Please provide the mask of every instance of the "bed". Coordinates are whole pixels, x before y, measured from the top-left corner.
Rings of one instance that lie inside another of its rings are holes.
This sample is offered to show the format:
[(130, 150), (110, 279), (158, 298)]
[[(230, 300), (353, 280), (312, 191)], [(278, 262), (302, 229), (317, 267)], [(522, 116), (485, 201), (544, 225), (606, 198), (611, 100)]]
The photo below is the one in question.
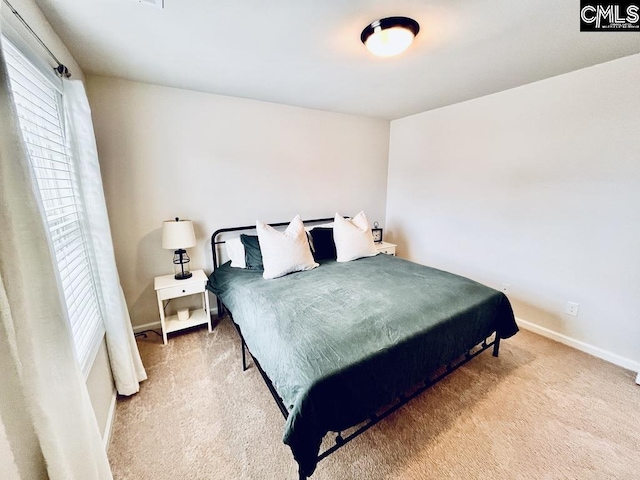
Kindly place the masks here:
[[(217, 231), (212, 237), (214, 270), (206, 287), (217, 296), (219, 315), (226, 307), (242, 341), (243, 366), (246, 370), (245, 347), (249, 352), (286, 420), (283, 439), (298, 462), (300, 480), (313, 474), (318, 462), (440, 379), (488, 348), (497, 356), (501, 339), (508, 338), (518, 331), (508, 299), (500, 292), (463, 277), (384, 254), (344, 263), (325, 261), (315, 270), (291, 274), (275, 280), (266, 280), (256, 271), (232, 268), (229, 262), (219, 265), (216, 246), (224, 242), (217, 237), (224, 233), (253, 227), (236, 227)], [(320, 454), (321, 439), (329, 432), (337, 432), (335, 444)], [(340, 433), (355, 426), (360, 426), (346, 437)]]

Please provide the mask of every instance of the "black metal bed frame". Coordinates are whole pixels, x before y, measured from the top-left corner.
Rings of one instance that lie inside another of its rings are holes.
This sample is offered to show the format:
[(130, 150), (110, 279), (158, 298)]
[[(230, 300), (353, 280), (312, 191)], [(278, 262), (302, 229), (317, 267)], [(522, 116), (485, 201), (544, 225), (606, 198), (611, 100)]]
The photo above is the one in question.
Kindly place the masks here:
[[(335, 451), (387, 417), (468, 362), (489, 348), (493, 346), (493, 356), (498, 358), (500, 343), (500, 339), (496, 333), (491, 341), (491, 335), (449, 364), (439, 369), (440, 373), (433, 378), (427, 378), (418, 388), (407, 395), (400, 394), (396, 403), (389, 406), (380, 413), (374, 413), (354, 431), (343, 437), (341, 432), (336, 432), (335, 444), (318, 454), (317, 461), (321, 461)], [(223, 310), (226, 310), (241, 340), (242, 352), (242, 363), (243, 371), (248, 370), (246, 352), (250, 354), (253, 361), (282, 414), (285, 420), (288, 418), (289, 412), (269, 378), (262, 368), (259, 362), (251, 353), (245, 341), (239, 326), (233, 319), (231, 312), (225, 308), (222, 302), (217, 298), (218, 318), (223, 317)], [(224, 244), (226, 240), (217, 240), (217, 236), (226, 233), (241, 231), (255, 230), (255, 226), (244, 226), (219, 229), (211, 235), (211, 244), (214, 270), (219, 267), (219, 259), (216, 251), (217, 245)], [(303, 223), (318, 223), (332, 221), (333, 217), (320, 219), (303, 220)], [(299, 467), (299, 480), (305, 480), (309, 477)], [(273, 227), (287, 226), (289, 222), (269, 224)]]

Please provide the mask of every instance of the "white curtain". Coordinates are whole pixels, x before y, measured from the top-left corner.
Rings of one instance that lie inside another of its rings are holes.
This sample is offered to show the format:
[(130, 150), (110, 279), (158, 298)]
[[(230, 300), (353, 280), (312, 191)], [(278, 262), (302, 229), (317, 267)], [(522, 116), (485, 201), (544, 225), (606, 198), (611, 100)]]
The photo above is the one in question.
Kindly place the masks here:
[(24, 146), (10, 89), (7, 70), (0, 42), (0, 415), (2, 459), (11, 461), (11, 465), (0, 465), (2, 476), (41, 479), (63, 480), (112, 479), (111, 473), (83, 376), (75, 359), (70, 330), (64, 313), (46, 233), (30, 170), (30, 163)]
[(64, 80), (64, 99), (66, 119), (80, 178), (81, 191), (88, 218), (90, 235), (97, 273), (97, 281), (106, 334), (106, 341), (113, 375), (118, 393), (122, 395), (131, 395), (139, 391), (139, 383), (147, 378), (137, 347), (127, 307), (120, 283), (116, 265), (99, 164), (90, 108), (83, 84), (80, 80)]

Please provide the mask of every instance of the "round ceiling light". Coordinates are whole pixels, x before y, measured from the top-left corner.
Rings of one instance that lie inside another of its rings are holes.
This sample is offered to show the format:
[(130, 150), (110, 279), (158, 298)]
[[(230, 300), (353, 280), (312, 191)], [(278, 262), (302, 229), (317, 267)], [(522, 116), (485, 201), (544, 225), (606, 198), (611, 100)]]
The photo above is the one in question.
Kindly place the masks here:
[(419, 25), (415, 20), (405, 17), (387, 17), (373, 22), (364, 29), (361, 34), (361, 40), (370, 52), (377, 56), (386, 57), (397, 55), (403, 52), (410, 46), (420, 29)]

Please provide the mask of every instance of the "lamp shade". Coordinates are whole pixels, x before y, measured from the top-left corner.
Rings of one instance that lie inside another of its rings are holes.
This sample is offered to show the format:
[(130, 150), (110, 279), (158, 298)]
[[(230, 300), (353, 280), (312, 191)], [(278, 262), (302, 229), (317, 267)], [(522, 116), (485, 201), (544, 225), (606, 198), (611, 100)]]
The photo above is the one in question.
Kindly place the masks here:
[(163, 223), (162, 236), (162, 248), (173, 250), (190, 248), (196, 245), (196, 241), (192, 221), (188, 220), (179, 220), (177, 217), (175, 220), (165, 221)]

